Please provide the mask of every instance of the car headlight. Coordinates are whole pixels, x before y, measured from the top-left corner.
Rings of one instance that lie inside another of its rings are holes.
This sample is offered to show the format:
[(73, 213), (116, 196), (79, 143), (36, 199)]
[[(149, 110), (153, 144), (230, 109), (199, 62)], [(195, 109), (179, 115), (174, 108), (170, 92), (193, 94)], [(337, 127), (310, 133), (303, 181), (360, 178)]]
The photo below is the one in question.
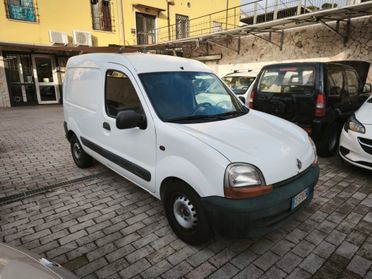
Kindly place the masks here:
[(352, 115), (346, 122), (344, 126), (344, 129), (347, 133), (349, 130), (360, 133), (364, 134), (365, 132), (365, 128), (362, 123), (361, 123), (356, 119), (355, 115)]
[(314, 158), (313, 165), (316, 165), (318, 163), (318, 159), (316, 146), (314, 142), (311, 137), (308, 137), (310, 142), (311, 143), (314, 155)]
[(265, 181), (263, 176), (260, 170), (256, 167), (252, 165), (244, 163), (233, 163), (228, 166), (225, 174), (224, 189), (225, 197), (232, 198), (243, 198), (254, 197), (268, 193), (272, 191), (272, 186), (265, 185)]

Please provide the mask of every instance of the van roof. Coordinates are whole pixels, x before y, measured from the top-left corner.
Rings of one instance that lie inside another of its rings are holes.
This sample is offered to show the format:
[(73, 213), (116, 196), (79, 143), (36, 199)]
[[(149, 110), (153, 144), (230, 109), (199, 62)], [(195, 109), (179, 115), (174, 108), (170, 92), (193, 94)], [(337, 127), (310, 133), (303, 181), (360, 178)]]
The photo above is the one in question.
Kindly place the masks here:
[(113, 63), (120, 64), (139, 73), (159, 72), (180, 71), (191, 71), (212, 72), (212, 70), (204, 64), (195, 60), (172, 56), (152, 54), (136, 53), (125, 53), (121, 54), (105, 53), (94, 53), (92, 54), (85, 54), (71, 57), (68, 61), (67, 66), (69, 68), (101, 68), (107, 67), (107, 63)]

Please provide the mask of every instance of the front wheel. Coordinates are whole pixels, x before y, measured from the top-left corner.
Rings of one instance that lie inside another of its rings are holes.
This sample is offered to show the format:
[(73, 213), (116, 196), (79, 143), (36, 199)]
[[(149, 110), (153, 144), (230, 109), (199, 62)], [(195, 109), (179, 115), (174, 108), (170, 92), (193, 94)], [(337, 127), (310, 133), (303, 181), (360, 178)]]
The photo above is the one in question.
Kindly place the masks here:
[(208, 241), (212, 235), (212, 231), (209, 224), (207, 216), (201, 203), (200, 198), (196, 192), (183, 182), (177, 182), (167, 187), (164, 197), (164, 202), (165, 212), (169, 223), (176, 235), (185, 242), (191, 245), (199, 245)]

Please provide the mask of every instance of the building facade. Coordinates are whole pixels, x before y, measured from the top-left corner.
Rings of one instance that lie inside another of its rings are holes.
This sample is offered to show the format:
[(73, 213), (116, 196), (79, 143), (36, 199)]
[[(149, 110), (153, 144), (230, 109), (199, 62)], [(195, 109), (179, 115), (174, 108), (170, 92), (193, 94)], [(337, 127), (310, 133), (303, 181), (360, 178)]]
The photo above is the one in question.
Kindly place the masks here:
[[(189, 20), (197, 17), (226, 9), (227, 5), (231, 6), (239, 6), (240, 0), (223, 1), (219, 0), (74, 0), (55, 1), (44, 0), (4, 0), (4, 4), (0, 6), (0, 107), (40, 104), (60, 103), (63, 94), (61, 93), (64, 69), (69, 57), (83, 52), (106, 51), (117, 51), (120, 46), (145, 45), (167, 40), (174, 37), (181, 39), (190, 36)], [(214, 28), (218, 27), (219, 21), (215, 21)]]

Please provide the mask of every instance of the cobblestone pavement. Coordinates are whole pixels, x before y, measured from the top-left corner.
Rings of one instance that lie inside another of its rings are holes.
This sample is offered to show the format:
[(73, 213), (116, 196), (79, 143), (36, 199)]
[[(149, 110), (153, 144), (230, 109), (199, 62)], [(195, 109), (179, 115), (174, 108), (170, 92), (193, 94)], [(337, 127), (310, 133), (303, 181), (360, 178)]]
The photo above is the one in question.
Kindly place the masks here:
[(199, 247), (191, 247), (176, 238), (168, 225), (160, 202), (128, 181), (97, 163), (91, 169), (81, 170), (74, 166), (62, 127), (62, 108), (58, 106), (41, 106), (37, 107), (0, 110), (0, 196), (3, 200), (16, 194), (51, 186), (48, 192), (42, 191), (36, 195), (0, 205), (0, 241), (29, 249), (61, 264), (83, 278), (179, 278), (201, 278), (205, 277), (218, 278), (372, 278), (372, 174), (341, 163), (337, 157), (321, 160), (321, 175), (312, 205), (279, 230), (259, 239), (237, 240), (218, 236), (209, 243)]

